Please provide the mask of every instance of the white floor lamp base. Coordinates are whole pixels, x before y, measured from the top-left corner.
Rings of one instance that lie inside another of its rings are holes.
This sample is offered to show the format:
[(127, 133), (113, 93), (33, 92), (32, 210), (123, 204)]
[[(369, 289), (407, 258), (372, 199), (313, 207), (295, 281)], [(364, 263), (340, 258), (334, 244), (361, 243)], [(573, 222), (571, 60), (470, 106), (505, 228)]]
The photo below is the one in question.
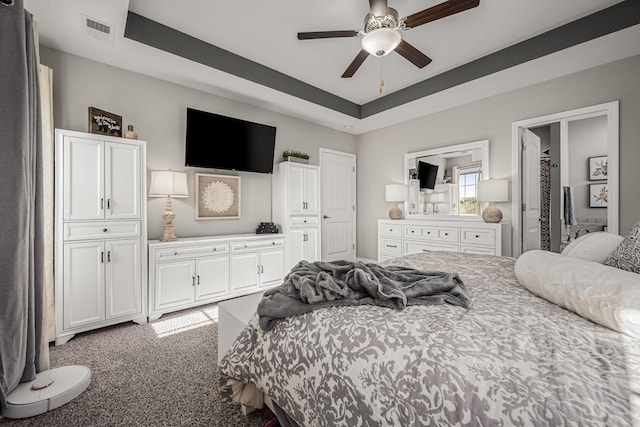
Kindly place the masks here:
[(7, 397), (7, 406), (2, 415), (6, 418), (16, 419), (30, 417), (44, 413), (66, 404), (86, 390), (90, 383), (91, 373), (89, 367), (78, 365), (72, 365), (49, 370), (38, 373), (34, 381), (19, 384)]

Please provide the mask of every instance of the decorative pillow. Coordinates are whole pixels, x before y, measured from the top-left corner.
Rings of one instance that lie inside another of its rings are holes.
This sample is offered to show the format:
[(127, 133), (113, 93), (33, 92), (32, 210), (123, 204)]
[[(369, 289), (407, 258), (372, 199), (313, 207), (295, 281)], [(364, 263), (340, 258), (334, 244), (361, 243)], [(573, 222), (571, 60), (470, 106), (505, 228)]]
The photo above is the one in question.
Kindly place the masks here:
[(618, 247), (609, 255), (605, 261), (605, 265), (636, 273), (640, 273), (640, 222), (637, 222)]
[(587, 319), (606, 327), (636, 338), (640, 338), (640, 275), (601, 264), (546, 251), (534, 250), (524, 253), (516, 260), (515, 273), (519, 283), (533, 293), (557, 305), (572, 311)]
[(568, 244), (562, 252), (562, 255), (578, 258), (603, 264), (607, 258), (620, 244), (623, 241), (623, 237), (616, 234), (605, 232), (593, 232), (581, 236)]

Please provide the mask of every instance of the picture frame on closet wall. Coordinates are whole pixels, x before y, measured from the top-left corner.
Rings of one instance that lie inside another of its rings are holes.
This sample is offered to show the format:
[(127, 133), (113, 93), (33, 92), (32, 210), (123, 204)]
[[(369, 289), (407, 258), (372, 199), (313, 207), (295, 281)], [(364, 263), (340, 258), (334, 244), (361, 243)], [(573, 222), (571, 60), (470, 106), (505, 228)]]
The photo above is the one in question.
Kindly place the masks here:
[(606, 208), (608, 203), (608, 188), (607, 183), (600, 183), (596, 184), (589, 184), (589, 206), (592, 208)]
[(608, 156), (604, 155), (604, 156), (589, 157), (588, 161), (589, 173), (589, 180), (606, 180), (608, 177)]

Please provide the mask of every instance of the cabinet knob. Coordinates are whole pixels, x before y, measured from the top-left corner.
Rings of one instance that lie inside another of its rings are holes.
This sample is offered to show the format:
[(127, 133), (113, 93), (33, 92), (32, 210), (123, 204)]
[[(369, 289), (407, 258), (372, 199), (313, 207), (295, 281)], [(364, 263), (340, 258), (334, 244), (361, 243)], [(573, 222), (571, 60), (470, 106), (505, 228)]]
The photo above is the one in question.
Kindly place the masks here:
[(413, 230), (411, 230), (412, 235), (415, 231)]
[(480, 236), (476, 234), (475, 237), (477, 238), (481, 237)]
[(450, 233), (445, 233), (445, 236), (448, 236), (449, 234)]
[(173, 255), (176, 256), (178, 255), (178, 253), (176, 250)]
[(276, 245), (276, 244), (275, 240), (273, 243), (272, 241), (272, 245)]
[(307, 223), (307, 220), (305, 218), (304, 223)]
[(104, 227), (103, 232), (107, 232), (108, 230), (109, 229), (105, 228)]
[(213, 248), (213, 252), (217, 251), (217, 248)]

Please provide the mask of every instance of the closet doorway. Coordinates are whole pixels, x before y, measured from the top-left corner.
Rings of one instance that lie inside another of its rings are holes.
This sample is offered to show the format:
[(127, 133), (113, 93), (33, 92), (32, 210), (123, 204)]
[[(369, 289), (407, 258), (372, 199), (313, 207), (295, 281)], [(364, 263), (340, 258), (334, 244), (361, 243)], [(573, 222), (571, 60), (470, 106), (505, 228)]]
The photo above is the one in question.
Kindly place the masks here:
[(512, 186), (513, 256), (518, 256), (527, 250), (540, 249), (559, 252), (572, 240), (585, 233), (604, 230), (618, 234), (618, 150), (619, 142), (618, 101), (607, 103), (520, 121), (512, 123), (513, 181)]

